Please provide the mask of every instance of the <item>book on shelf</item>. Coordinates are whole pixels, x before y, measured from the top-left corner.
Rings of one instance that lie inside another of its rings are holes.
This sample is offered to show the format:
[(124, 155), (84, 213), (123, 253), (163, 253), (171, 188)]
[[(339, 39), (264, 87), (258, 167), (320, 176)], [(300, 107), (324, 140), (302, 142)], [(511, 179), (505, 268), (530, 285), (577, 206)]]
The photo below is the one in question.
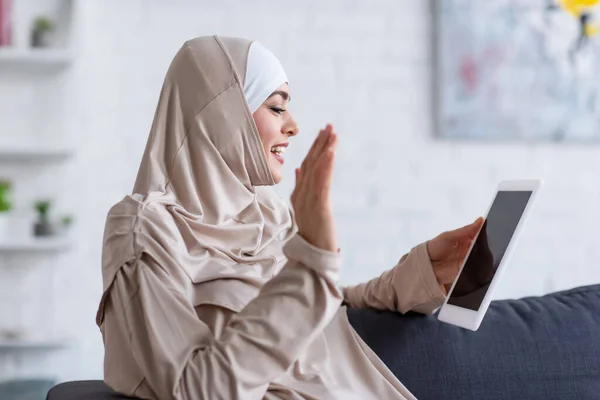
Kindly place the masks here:
[(0, 0), (0, 47), (5, 46), (12, 46), (12, 0)]

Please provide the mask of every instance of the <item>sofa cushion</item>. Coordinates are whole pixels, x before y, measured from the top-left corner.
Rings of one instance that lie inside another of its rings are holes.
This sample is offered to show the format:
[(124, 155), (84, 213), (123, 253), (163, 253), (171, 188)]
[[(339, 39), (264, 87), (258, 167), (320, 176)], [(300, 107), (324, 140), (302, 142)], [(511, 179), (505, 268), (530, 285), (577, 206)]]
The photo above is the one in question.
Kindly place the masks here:
[(85, 381), (75, 381), (62, 383), (56, 386), (49, 391), (46, 400), (127, 400), (132, 398), (117, 394), (108, 387), (103, 381), (97, 380), (89, 380)]
[(436, 316), (427, 316), (410, 312), (404, 315), (395, 313), (356, 309), (348, 309), (349, 320), (358, 333), (383, 361), (419, 400), (459, 399), (488, 400), (524, 399), (531, 400), (568, 399), (587, 400), (600, 399), (600, 285), (591, 285), (534, 297), (511, 300), (493, 301), (478, 331), (474, 332), (437, 321)]

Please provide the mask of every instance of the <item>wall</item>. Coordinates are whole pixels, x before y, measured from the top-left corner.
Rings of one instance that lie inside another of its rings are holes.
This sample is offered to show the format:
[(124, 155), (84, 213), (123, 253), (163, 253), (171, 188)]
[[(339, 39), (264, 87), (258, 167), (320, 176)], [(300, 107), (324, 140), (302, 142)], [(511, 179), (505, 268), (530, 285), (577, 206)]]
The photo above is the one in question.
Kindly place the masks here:
[[(600, 195), (595, 176), (600, 169), (599, 148), (567, 145), (480, 144), (436, 141), (433, 137), (432, 94), (432, 4), (421, 0), (268, 2), (206, 1), (108, 0), (82, 3), (78, 58), (70, 70), (52, 84), (61, 93), (58, 99), (47, 95), (43, 116), (65, 130), (56, 133), (75, 146), (77, 155), (57, 176), (24, 179), (38, 191), (55, 193), (63, 208), (77, 212), (76, 250), (59, 258), (54, 267), (53, 311), (42, 301), (28, 315), (44, 315), (46, 323), (77, 338), (73, 348), (46, 358), (42, 368), (51, 368), (62, 379), (85, 379), (102, 377), (102, 342), (93, 318), (101, 291), (100, 258), (104, 216), (109, 207), (130, 191), (147, 136), (164, 74), (172, 56), (186, 38), (215, 33), (259, 39), (280, 58), (290, 77), (293, 100), (291, 109), (303, 129), (286, 154), (285, 173), (290, 178), (321, 126), (332, 121), (340, 135), (333, 198), (344, 260), (343, 283), (359, 282), (380, 274), (413, 246), (446, 230), (466, 224), (485, 212), (499, 178), (543, 177), (546, 182), (496, 297), (501, 298), (535, 295), (600, 281), (600, 268), (594, 263), (600, 255), (596, 237)], [(21, 96), (25, 90), (0, 75), (0, 96)], [(31, 119), (31, 109), (1, 116), (12, 122)], [(289, 179), (276, 190), (287, 199), (294, 179)], [(25, 362), (16, 371), (30, 371), (34, 362)], [(17, 289), (0, 284), (3, 294)], [(38, 126), (48, 127), (34, 115)], [(12, 134), (3, 128), (2, 136)]]

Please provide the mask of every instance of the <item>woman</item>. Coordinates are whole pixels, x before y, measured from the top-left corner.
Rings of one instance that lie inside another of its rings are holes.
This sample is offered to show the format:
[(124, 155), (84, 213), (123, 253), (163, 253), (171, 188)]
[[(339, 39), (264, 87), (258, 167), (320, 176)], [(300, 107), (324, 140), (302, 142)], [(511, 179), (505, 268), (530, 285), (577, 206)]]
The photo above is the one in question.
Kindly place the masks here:
[(287, 108), (290, 98), (286, 75), (277, 59), (258, 42), (214, 36), (188, 40), (175, 56), (166, 76), (133, 192), (111, 208), (107, 217), (103, 247), (103, 271), (104, 291), (97, 315), (105, 346), (105, 382), (120, 393), (147, 399), (397, 399), (414, 398), (351, 329), (342, 302), (352, 306), (430, 313), (443, 303), (445, 286), (453, 281), (461, 258), (479, 227), (480, 221), (417, 246), (392, 269), (369, 283), (341, 289), (336, 284), (340, 269), (340, 259), (329, 195), (337, 136), (330, 125), (322, 130), (296, 174), (296, 185), (292, 195), (293, 212), (269, 187), (281, 181), (282, 152), (299, 129)]

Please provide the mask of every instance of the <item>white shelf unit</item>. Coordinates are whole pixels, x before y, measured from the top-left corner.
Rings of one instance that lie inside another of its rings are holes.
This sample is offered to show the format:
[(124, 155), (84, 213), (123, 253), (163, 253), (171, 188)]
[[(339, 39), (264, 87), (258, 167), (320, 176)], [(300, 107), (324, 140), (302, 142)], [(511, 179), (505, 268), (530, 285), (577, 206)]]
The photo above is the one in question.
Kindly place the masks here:
[(58, 70), (65, 68), (71, 64), (73, 57), (71, 49), (50, 49), (4, 48), (0, 47), (0, 68), (6, 69), (7, 68), (21, 72), (40, 72)]
[[(76, 57), (77, 37), (81, 0), (12, 0), (12, 7), (12, 42), (10, 46), (0, 47), (0, 83), (8, 83), (9, 90), (20, 82), (27, 88), (34, 81), (38, 86), (45, 87), (41, 81), (48, 77), (51, 89), (55, 82), (62, 82), (50, 75), (68, 73)], [(0, 355), (15, 356), (15, 376), (28, 369), (20, 355), (35, 356), (37, 352), (43, 353), (57, 351), (71, 347), (75, 337), (64, 337), (60, 334), (54, 335), (46, 332), (48, 327), (23, 322), (19, 317), (12, 318), (17, 322), (5, 324), (17, 329), (26, 329), (27, 335), (14, 338), (2, 335), (3, 322), (0, 316)], [(8, 271), (0, 270), (0, 281), (5, 273), (10, 274), (23, 269), (11, 267), (20, 264), (22, 258), (29, 266), (37, 256), (44, 265), (54, 262), (54, 257), (71, 250), (74, 246), (73, 238), (65, 236), (56, 236), (45, 238), (7, 238), (0, 242), (0, 258), (4, 258), (10, 267)], [(56, 148), (60, 143), (39, 143), (34, 139), (33, 143), (0, 144), (0, 163), (8, 171), (24, 168), (30, 173), (30, 165), (36, 165), (41, 171), (47, 165), (70, 160), (74, 154), (73, 148)], [(31, 30), (34, 19), (40, 16), (44, 16), (52, 18), (57, 26), (52, 44), (46, 48), (31, 47)], [(53, 292), (47, 297), (46, 304), (33, 304), (33, 307), (53, 307)], [(0, 84), (0, 101), (10, 101), (11, 93), (7, 91), (1, 92), (4, 88)], [(4, 135), (19, 136), (17, 132), (3, 132)], [(54, 370), (50, 369), (42, 373), (54, 374)], [(60, 88), (57, 88), (57, 96), (61, 95)], [(17, 304), (8, 306), (18, 309)], [(31, 117), (35, 118), (35, 112), (31, 112)], [(16, 118), (22, 118), (19, 112)], [(4, 378), (0, 373), (0, 381)]]
[(70, 149), (56, 149), (36, 147), (4, 147), (0, 146), (0, 163), (42, 163), (64, 161), (72, 157), (74, 153), (74, 151)]
[(66, 252), (72, 248), (71, 242), (65, 238), (33, 238), (31, 239), (27, 239), (16, 241), (4, 242), (0, 242), (0, 253), (53, 253)]
[[(64, 69), (72, 63), (73, 57), (74, 42), (73, 38), (77, 20), (79, 0), (54, 0), (41, 2), (37, 0), (13, 0), (11, 9), (12, 21), (12, 44), (0, 48), (0, 71), (8, 70), (29, 73), (51, 72)], [(31, 32), (34, 19), (39, 16), (49, 17), (55, 23), (54, 40), (48, 47), (31, 47)]]
[(0, 352), (33, 350), (38, 351), (47, 351), (63, 349), (69, 346), (68, 340), (64, 339), (57, 339), (19, 340), (0, 339)]

